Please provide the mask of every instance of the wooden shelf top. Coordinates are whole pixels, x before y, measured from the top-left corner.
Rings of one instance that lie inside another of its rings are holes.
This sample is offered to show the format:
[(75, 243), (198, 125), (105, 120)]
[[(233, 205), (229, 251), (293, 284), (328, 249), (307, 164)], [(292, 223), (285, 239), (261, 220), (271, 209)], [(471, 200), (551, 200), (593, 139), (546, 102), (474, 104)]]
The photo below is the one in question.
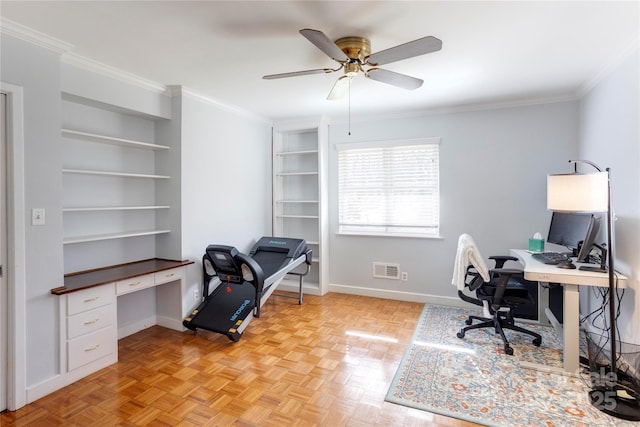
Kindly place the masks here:
[(154, 258), (122, 264), (108, 266), (96, 269), (82, 271), (70, 273), (64, 276), (64, 286), (51, 289), (51, 293), (57, 295), (62, 295), (84, 289), (134, 277), (184, 266), (195, 263), (194, 261), (184, 260), (171, 260), (159, 258)]

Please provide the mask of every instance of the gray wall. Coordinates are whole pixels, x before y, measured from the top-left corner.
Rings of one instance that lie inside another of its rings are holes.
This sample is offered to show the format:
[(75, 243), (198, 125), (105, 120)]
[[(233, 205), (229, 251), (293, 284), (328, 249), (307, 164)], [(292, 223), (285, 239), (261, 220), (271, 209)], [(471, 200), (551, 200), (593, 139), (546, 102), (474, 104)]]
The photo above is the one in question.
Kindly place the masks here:
[[(369, 294), (422, 301), (428, 296), (429, 301), (456, 302), (454, 287), (450, 284), (458, 236), (465, 231), (473, 236), (484, 255), (508, 253), (510, 248), (526, 248), (529, 237), (539, 230), (545, 236), (551, 214), (546, 211), (546, 174), (566, 168), (566, 161), (578, 153), (578, 106), (576, 102), (559, 103), (482, 111), (451, 113), (353, 123), (350, 137), (344, 125), (330, 126), (329, 161), (331, 288), (347, 292), (361, 292), (365, 288), (370, 288)], [(441, 239), (346, 236), (337, 234), (337, 153), (333, 146), (337, 143), (440, 136), (441, 216)], [(408, 282), (372, 278), (373, 261), (398, 262), (402, 271), (408, 272)]]
[[(611, 167), (612, 203), (617, 219), (613, 227), (615, 231), (616, 269), (630, 278), (629, 287), (625, 292), (621, 305), (622, 309), (618, 324), (622, 340), (640, 345), (640, 251), (640, 135), (639, 126), (640, 113), (639, 54), (637, 50), (614, 72), (592, 89), (580, 102), (580, 158), (592, 161), (602, 168)], [(586, 290), (581, 290), (581, 301), (588, 306), (582, 309), (584, 313), (600, 305), (601, 300)], [(585, 168), (581, 171), (589, 172), (589, 168)]]
[[(62, 235), (62, 201), (61, 197), (62, 181), (60, 146), (61, 142), (60, 131), (61, 114), (60, 97), (60, 66), (57, 54), (3, 34), (0, 39), (2, 56), (0, 74), (2, 81), (23, 87), (24, 105), (24, 182), (25, 188), (24, 201), (26, 278), (25, 291), (27, 364), (26, 381), (28, 385), (40, 382), (57, 373), (59, 363), (58, 342), (59, 338), (57, 302), (49, 290), (61, 285), (63, 276)], [(45, 208), (45, 226), (31, 226), (31, 208)]]
[(189, 269), (190, 290), (202, 286), (201, 259), (208, 244), (223, 244), (237, 247), (242, 252), (247, 252), (261, 236), (271, 234), (271, 128), (268, 122), (231, 112), (215, 104), (186, 94), (182, 96), (182, 186), (181, 190), (182, 234), (182, 257), (196, 261), (196, 267)]

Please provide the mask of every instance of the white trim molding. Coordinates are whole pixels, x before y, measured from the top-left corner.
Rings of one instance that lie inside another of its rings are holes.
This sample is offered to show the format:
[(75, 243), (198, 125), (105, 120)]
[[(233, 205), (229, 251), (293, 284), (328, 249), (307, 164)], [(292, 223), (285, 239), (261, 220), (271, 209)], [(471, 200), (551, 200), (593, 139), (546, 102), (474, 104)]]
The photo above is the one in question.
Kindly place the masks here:
[(7, 246), (14, 249), (8, 253), (8, 266), (7, 270), (8, 278), (8, 350), (7, 406), (11, 411), (26, 405), (26, 307), (25, 303), (26, 265), (25, 230), (24, 141), (24, 131), (23, 88), (0, 81), (0, 91), (7, 95)]
[(8, 35), (39, 46), (60, 54), (68, 51), (72, 49), (73, 45), (38, 31), (4, 18), (0, 18), (0, 33)]
[(178, 85), (174, 86), (168, 86), (168, 92), (173, 96), (180, 95), (186, 97), (208, 104), (220, 109), (240, 116), (270, 124), (271, 124), (271, 120), (247, 110), (234, 106), (225, 104), (207, 96), (198, 93), (182, 85)]
[(420, 293), (383, 289), (335, 284), (329, 284), (329, 292), (333, 292), (354, 295), (401, 301), (424, 303), (461, 307), (467, 307), (471, 306), (457, 297), (446, 297)]
[(150, 80), (94, 60), (77, 54), (72, 52), (66, 52), (61, 57), (62, 62), (91, 72), (97, 74), (111, 78), (121, 82), (133, 85), (156, 93), (167, 94), (167, 87), (160, 83)]

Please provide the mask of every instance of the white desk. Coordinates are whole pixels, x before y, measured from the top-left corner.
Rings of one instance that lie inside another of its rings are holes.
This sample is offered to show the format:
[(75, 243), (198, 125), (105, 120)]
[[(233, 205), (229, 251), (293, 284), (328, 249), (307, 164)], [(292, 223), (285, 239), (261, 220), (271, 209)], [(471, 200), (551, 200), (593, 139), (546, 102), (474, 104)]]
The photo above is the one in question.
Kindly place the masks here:
[(194, 262), (154, 258), (134, 262), (68, 274), (64, 276), (64, 285), (50, 290), (52, 294), (59, 296), (60, 364), (60, 375), (57, 381), (60, 388), (118, 361), (117, 297), (126, 294), (157, 286), (157, 324), (180, 331), (184, 330), (182, 322), (186, 313), (183, 301), (186, 283), (185, 268)]
[[(533, 258), (527, 250), (517, 249), (511, 249), (511, 255), (518, 258), (524, 266), (524, 275), (527, 280), (549, 283), (560, 283), (563, 287), (563, 323), (561, 327), (547, 306), (545, 312), (550, 321), (559, 332), (563, 338), (563, 367), (565, 372), (577, 373), (579, 368), (579, 340), (580, 336), (579, 321), (579, 285), (587, 286), (608, 287), (608, 273), (591, 272), (574, 269), (565, 269), (552, 265), (548, 265)], [(618, 289), (626, 287), (627, 278), (616, 272)], [(585, 264), (575, 263), (578, 267)]]

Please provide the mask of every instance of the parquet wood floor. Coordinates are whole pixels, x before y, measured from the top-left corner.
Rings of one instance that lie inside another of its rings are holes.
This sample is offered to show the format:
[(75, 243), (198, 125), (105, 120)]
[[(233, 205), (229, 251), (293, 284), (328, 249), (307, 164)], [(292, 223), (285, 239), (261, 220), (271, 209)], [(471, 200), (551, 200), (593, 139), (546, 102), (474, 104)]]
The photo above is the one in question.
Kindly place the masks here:
[(433, 426), (470, 427), (474, 424), (385, 402), (384, 398), (413, 332), (423, 304), (330, 293), (323, 297), (306, 296), (301, 307), (294, 300), (273, 297), (265, 304), (262, 317), (252, 321), (239, 342), (233, 343), (224, 336), (204, 331), (182, 333), (155, 326), (120, 340), (117, 363), (16, 411), (0, 414), (0, 426), (7, 427), (72, 425), (91, 426), (123, 425), (128, 426), (313, 426)]

